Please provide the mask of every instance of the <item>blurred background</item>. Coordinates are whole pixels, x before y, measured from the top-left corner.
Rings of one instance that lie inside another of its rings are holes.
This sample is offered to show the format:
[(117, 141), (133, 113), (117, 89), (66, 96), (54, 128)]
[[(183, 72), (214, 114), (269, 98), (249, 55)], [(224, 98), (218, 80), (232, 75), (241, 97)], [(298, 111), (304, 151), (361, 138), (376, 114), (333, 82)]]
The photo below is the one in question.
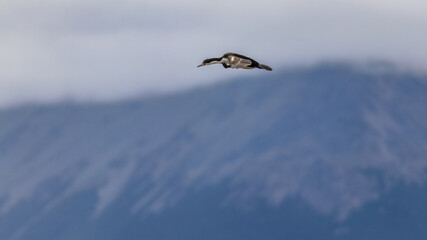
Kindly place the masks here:
[[(427, 234), (427, 76), (427, 2), (419, 0), (399, 1), (381, 0), (267, 1), (156, 1), (148, 0), (102, 1), (62, 0), (17, 1), (3, 0), (0, 6), (0, 239), (306, 239), (424, 239)], [(225, 69), (220, 65), (196, 68), (205, 58), (220, 57), (226, 52), (235, 52), (246, 55), (272, 67), (274, 71)]]

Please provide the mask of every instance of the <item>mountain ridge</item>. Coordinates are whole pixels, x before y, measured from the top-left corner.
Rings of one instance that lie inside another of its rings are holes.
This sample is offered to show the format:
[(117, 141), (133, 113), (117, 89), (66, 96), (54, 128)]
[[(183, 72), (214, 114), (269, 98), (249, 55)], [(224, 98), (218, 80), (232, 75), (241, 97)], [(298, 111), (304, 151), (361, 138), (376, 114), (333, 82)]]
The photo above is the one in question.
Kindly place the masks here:
[[(353, 212), (360, 209), (400, 183), (424, 185), (426, 179), (427, 125), (423, 120), (426, 116), (427, 88), (424, 77), (390, 70), (367, 71), (345, 64), (326, 64), (304, 70), (300, 69), (236, 80), (166, 96), (108, 104), (58, 104), (47, 106), (29, 106), (0, 112), (0, 218), (10, 218), (19, 209), (34, 206), (41, 210), (26, 215), (42, 219), (46, 216), (59, 211), (58, 206), (73, 208), (73, 204), (87, 206), (79, 213), (96, 222), (109, 215), (112, 206), (121, 205), (120, 210), (131, 216), (149, 216), (167, 212), (190, 192), (222, 185), (226, 193), (221, 197), (225, 203), (240, 207), (248, 206), (254, 208), (263, 202), (272, 207), (282, 206), (289, 199), (298, 198), (320, 214), (345, 222)], [(83, 193), (82, 198), (75, 203), (63, 204)], [(18, 219), (13, 229), (19, 233), (20, 226)], [(0, 236), (10, 234), (0, 229)], [(85, 201), (93, 202), (90, 208)]]

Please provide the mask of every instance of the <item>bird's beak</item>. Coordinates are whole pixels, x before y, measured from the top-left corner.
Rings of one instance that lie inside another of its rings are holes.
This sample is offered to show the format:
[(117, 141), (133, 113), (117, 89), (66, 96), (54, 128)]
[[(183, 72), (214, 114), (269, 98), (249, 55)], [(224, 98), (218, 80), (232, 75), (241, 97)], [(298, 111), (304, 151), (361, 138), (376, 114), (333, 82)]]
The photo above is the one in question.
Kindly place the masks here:
[(203, 63), (199, 65), (196, 67), (200, 67), (206, 65)]

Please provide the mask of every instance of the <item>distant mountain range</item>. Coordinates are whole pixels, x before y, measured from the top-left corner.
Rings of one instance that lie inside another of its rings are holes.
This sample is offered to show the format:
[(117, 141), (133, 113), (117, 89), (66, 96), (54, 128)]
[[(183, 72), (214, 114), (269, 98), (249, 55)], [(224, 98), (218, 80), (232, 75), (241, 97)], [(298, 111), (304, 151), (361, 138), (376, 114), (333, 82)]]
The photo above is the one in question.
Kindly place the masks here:
[(427, 75), (399, 71), (387, 64), (375, 63), (368, 66), (345, 64), (322, 64), (317, 66), (268, 73), (251, 78), (236, 79), (211, 86), (176, 94), (108, 104), (72, 104), (34, 105), (0, 111), (0, 239), (29, 240), (64, 239), (205, 239), (245, 239), (425, 239), (427, 230)]

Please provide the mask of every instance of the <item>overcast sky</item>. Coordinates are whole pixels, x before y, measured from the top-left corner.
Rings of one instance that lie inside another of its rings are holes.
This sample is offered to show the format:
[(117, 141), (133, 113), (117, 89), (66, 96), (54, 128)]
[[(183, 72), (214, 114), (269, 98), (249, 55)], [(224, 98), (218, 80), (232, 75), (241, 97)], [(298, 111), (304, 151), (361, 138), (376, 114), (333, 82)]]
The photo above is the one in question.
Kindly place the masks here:
[(186, 88), (241, 75), (269, 73), (259, 70), (248, 71), (224, 69), (220, 66), (196, 67), (204, 58), (221, 56), (225, 52), (232, 51), (247, 55), (276, 69), (284, 67), (318, 62), (324, 60), (357, 60), (382, 59), (423, 70), (427, 69), (427, 1), (423, 0), (265, 0), (261, 1), (233, 0), (200, 1), (194, 0), (129, 0), (117, 1), (95, 0), (1, 0), (0, 5), (0, 108), (22, 103), (71, 100), (85, 101), (114, 100), (144, 94), (149, 94)]

